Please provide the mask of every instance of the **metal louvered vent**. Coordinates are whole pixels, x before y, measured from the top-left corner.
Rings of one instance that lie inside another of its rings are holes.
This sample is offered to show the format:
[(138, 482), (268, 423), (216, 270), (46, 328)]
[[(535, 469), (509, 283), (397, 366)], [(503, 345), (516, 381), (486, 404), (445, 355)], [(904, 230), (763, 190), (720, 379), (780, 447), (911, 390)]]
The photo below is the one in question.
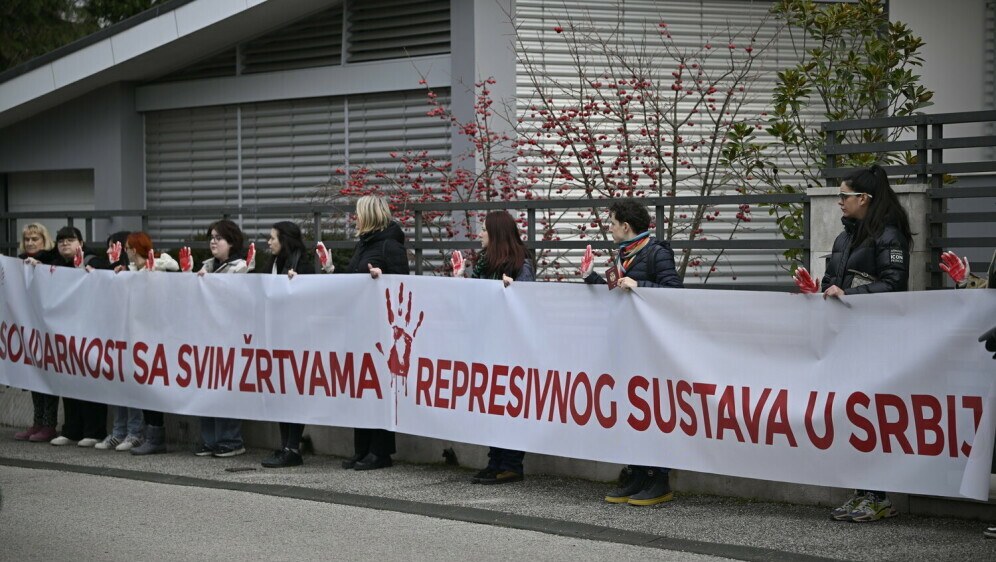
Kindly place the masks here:
[(350, 2), (348, 27), (349, 39), (348, 62), (370, 61), (450, 53), (450, 2), (446, 0), (421, 1), (413, 0), (366, 0)]
[[(146, 179), (147, 207), (151, 209), (233, 205), (238, 205), (238, 165), (237, 110), (235, 106), (215, 106), (202, 108), (150, 112), (145, 115)], [(192, 224), (188, 217), (154, 219), (150, 221), (150, 229), (154, 236), (183, 237), (199, 231), (206, 225)]]
[[(726, 46), (730, 41), (742, 45), (748, 40), (745, 31), (760, 28), (756, 39), (760, 44), (774, 37), (775, 21), (769, 21), (763, 25), (772, 1), (706, 0), (691, 2), (680, 0), (632, 0), (606, 3), (602, 0), (582, 0), (566, 3), (555, 0), (516, 0), (516, 25), (522, 42), (517, 70), (518, 117), (539, 127), (543, 121), (531, 107), (539, 105), (539, 95), (522, 58), (531, 61), (544, 98), (553, 99), (558, 107), (568, 106), (582, 87), (581, 72), (589, 81), (625, 72), (618, 61), (607, 57), (605, 48), (636, 51), (647, 45), (641, 56), (654, 61), (649, 78), (661, 84), (669, 84), (678, 64), (666, 56), (658, 56), (662, 21), (673, 35), (676, 49), (693, 53), (707, 44)], [(727, 250), (719, 254), (709, 250), (701, 252), (703, 263), (709, 263), (717, 254), (721, 259), (719, 271), (710, 275), (714, 282), (775, 282), (783, 272), (784, 259), (780, 251), (752, 250)], [(745, 116), (760, 115), (769, 106), (777, 70), (795, 65), (798, 59), (785, 38), (771, 45), (765, 59), (753, 67), (757, 77), (752, 84), (742, 112)], [(721, 212), (720, 218), (710, 222), (704, 236), (720, 239), (724, 238), (767, 240), (781, 238), (774, 218), (764, 211), (756, 212), (750, 225), (739, 224), (734, 218), (738, 207), (732, 205), (714, 208)], [(570, 29), (572, 25), (605, 41), (605, 46), (594, 41), (579, 46), (579, 52), (571, 51), (557, 30)], [(679, 170), (678, 195), (698, 195), (702, 188), (702, 177)], [(564, 219), (558, 226), (558, 234), (565, 240), (578, 235), (577, 224)], [(594, 121), (592, 127), (610, 139), (617, 134), (617, 123)], [(687, 127), (689, 136), (707, 134), (708, 123), (695, 118), (696, 125)], [(576, 197), (578, 193), (565, 190), (564, 194), (551, 190), (535, 194), (541, 197)], [(822, 116), (815, 109), (809, 116), (811, 127), (818, 128)], [(555, 136), (539, 142), (553, 151), (559, 150)], [(714, 195), (734, 194), (735, 184), (715, 189)], [(691, 267), (685, 279), (686, 284), (697, 284), (696, 273)], [(618, 152), (614, 146), (604, 149), (609, 163)], [(690, 111), (692, 104), (681, 102), (678, 113)], [(688, 240), (691, 232), (674, 235), (674, 240)], [(680, 207), (677, 214), (691, 213), (694, 207)], [(647, 178), (640, 178), (636, 186), (648, 183)], [(557, 183), (550, 177), (549, 186)], [(707, 267), (702, 275), (710, 274)]]
[[(403, 167), (399, 158), (410, 153), (443, 160), (450, 160), (450, 122), (426, 115), (426, 92), (419, 90), (340, 97), (325, 97), (145, 113), (147, 207), (151, 209), (184, 209), (213, 206), (267, 206), (320, 200), (331, 194), (319, 190), (335, 189), (344, 177), (335, 170), (365, 167), (381, 173), (380, 184), (388, 189)], [(153, 220), (149, 229), (154, 238), (183, 239), (200, 233), (211, 220), (193, 224), (188, 216)], [(240, 217), (243, 230), (252, 236), (261, 236), (275, 220), (302, 220), (306, 217), (246, 216)], [(449, 89), (437, 90), (440, 103), (449, 104)]]
[(343, 9), (341, 5), (314, 15), (284, 28), (246, 43), (243, 47), (243, 74), (337, 65), (341, 64), (342, 45)]
[(169, 82), (219, 77), (232, 76), (236, 74), (237, 55), (235, 47), (230, 49), (163, 77), (159, 78), (155, 82)]

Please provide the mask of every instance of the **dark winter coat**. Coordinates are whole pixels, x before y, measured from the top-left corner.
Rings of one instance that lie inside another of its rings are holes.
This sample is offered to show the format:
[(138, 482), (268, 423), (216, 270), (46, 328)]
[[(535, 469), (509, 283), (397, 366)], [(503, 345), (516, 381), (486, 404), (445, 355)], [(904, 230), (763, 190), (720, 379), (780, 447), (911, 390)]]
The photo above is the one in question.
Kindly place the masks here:
[[(909, 243), (896, 225), (887, 225), (876, 239), (868, 238), (856, 247), (852, 247), (852, 241), (860, 222), (852, 218), (843, 217), (844, 231), (835, 239), (831, 256), (827, 259), (826, 272), (822, 280), (822, 290), (826, 291), (832, 285), (844, 290), (845, 295), (904, 291), (908, 290), (909, 270)], [(859, 272), (875, 280), (866, 284), (862, 284), (861, 276), (854, 273)]]
[(349, 266), (342, 272), (347, 273), (369, 273), (368, 264), (381, 269), (384, 274), (397, 274), (408, 275), (410, 271), (407, 252), (405, 248), (405, 235), (400, 226), (397, 222), (392, 222), (383, 230), (367, 233), (361, 236), (356, 245), (355, 252)]
[[(535, 270), (531, 256), (527, 252), (527, 255), (523, 262), (522, 268), (515, 272), (510, 272), (515, 273), (514, 277), (510, 274), (509, 275), (515, 282), (531, 282), (535, 281)], [(496, 274), (495, 276), (496, 280), (501, 278), (501, 274)], [(481, 278), (476, 275), (472, 274), (472, 278)]]
[(290, 270), (294, 270), (298, 274), (315, 274), (315, 269), (313, 263), (309, 260), (299, 251), (294, 251), (288, 257), (279, 271), (272, 271), (277, 268), (277, 260), (274, 260), (271, 269), (271, 273), (286, 275)]
[[(47, 265), (51, 265), (56, 261), (62, 259), (56, 248), (52, 248), (47, 250), (41, 250), (31, 257), (41, 263)], [(20, 259), (26, 259), (29, 257), (25, 252), (16, 256)]]
[[(98, 257), (94, 251), (84, 246), (83, 249), (83, 264), (81, 267), (91, 266), (95, 269), (108, 269), (109, 264), (106, 259)], [(68, 267), (74, 267), (74, 258), (66, 259), (56, 251), (54, 258), (48, 264), (57, 266)]]
[[(660, 288), (664, 287), (677, 288), (682, 288), (683, 284), (677, 272), (673, 251), (666, 240), (658, 240), (651, 236), (648, 245), (636, 255), (628, 270), (623, 276), (628, 277), (637, 282), (638, 287), (649, 287)], [(593, 270), (584, 280), (587, 284), (607, 284), (603, 277)]]

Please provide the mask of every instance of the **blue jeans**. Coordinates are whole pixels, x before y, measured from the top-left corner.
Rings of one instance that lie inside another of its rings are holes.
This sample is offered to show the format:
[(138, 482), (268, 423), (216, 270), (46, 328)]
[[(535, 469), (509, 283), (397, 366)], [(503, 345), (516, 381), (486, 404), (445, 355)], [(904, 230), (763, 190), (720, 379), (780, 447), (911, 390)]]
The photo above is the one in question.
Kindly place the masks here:
[(132, 408), (120, 406), (112, 406), (114, 413), (114, 418), (112, 435), (121, 440), (127, 436), (143, 436), (143, 410), (136, 408)]
[(241, 420), (224, 418), (200, 417), (201, 437), (204, 444), (211, 448), (216, 448), (222, 446), (234, 449), (238, 449), (243, 447), (244, 443), (241, 432)]

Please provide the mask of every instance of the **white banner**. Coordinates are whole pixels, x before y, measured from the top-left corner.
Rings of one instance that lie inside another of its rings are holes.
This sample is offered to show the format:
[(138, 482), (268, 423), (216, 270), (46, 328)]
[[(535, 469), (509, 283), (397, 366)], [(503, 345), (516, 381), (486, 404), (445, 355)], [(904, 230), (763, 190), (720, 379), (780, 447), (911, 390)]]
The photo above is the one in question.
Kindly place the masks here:
[(284, 276), (84, 272), (68, 268), (30, 267), (15, 259), (0, 257), (0, 383), (52, 394), (177, 413), (324, 425), (378, 427), (406, 433), (583, 459), (659, 466), (788, 482), (987, 499), (994, 433), (994, 361), (976, 338), (996, 322), (996, 291), (946, 291), (857, 296), (825, 301), (821, 296), (733, 291), (638, 289), (632, 293), (581, 284), (517, 283), (505, 290), (500, 282), (432, 277), (341, 275)]

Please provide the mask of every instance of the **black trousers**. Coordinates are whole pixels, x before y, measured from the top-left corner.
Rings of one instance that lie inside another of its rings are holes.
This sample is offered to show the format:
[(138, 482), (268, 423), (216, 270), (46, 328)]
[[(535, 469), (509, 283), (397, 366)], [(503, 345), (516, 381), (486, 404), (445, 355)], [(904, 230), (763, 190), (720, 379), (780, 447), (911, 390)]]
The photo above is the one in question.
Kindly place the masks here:
[(279, 422), (279, 426), (281, 438), (282, 447), (297, 450), (300, 448), (300, 444), (305, 425), (292, 423)]
[(107, 408), (106, 404), (101, 404), (70, 398), (63, 398), (64, 420), (62, 435), (73, 440), (79, 440), (85, 438), (91, 438), (101, 440), (106, 437)]
[(143, 410), (143, 415), (146, 426), (153, 426), (160, 427), (164, 426), (164, 413), (156, 411)]
[(58, 413), (59, 397), (37, 392), (31, 392), (33, 407), (33, 425), (55, 428), (58, 421)]
[(395, 454), (396, 450), (395, 445), (395, 432), (379, 429), (356, 428), (354, 431), (354, 450), (355, 454), (362, 457), (372, 453), (380, 457), (389, 456)]

